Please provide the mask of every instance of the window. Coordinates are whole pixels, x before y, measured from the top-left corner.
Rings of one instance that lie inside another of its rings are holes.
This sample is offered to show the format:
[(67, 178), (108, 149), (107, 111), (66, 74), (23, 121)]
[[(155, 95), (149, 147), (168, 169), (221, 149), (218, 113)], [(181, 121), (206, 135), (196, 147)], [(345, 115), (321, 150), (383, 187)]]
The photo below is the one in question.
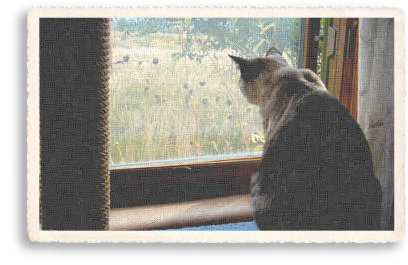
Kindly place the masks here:
[(251, 58), (264, 55), (270, 47), (277, 47), (292, 65), (297, 67), (299, 59), (299, 39), (301, 18), (139, 18), (135, 19), (119, 18), (112, 18), (112, 56), (113, 60), (110, 90), (110, 128), (111, 132), (110, 163), (112, 168), (134, 165), (146, 165), (236, 157), (259, 154), (263, 143), (263, 133), (257, 107), (248, 103), (238, 88), (239, 74), (228, 54)]

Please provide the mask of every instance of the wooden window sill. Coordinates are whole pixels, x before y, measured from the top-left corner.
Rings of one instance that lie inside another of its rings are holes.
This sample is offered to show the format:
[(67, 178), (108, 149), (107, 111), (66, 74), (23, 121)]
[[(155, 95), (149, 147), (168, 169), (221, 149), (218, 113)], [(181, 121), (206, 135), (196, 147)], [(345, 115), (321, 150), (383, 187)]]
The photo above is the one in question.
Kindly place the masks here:
[(217, 224), (230, 222), (251, 221), (253, 219), (249, 205), (249, 194), (226, 197), (174, 203), (149, 206), (141, 206), (111, 209), (109, 220), (110, 230), (156, 230), (174, 228), (179, 228), (193, 226)]
[(132, 166), (111, 168), (110, 173), (111, 190), (110, 199), (110, 205), (111, 209), (137, 206), (149, 206), (161, 204), (177, 203), (232, 196), (249, 194), (250, 178), (256, 166), (261, 162), (261, 155), (251, 155), (253, 156), (238, 157), (226, 159), (216, 159), (190, 162), (155, 165), (136, 167)]
[(249, 205), (249, 196), (250, 178), (255, 168), (261, 161), (261, 155), (249, 156), (177, 163), (153, 165), (112, 167), (110, 171), (111, 193), (110, 230), (152, 230), (227, 223), (253, 220)]

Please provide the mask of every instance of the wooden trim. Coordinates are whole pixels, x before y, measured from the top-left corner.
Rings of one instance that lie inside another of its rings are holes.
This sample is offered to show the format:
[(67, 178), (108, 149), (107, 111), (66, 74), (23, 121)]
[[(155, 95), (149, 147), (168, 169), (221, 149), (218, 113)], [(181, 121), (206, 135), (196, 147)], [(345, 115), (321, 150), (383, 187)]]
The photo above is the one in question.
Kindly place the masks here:
[(111, 208), (117, 208), (163, 204), (230, 196), (235, 195), (249, 194), (250, 178), (256, 166), (261, 162), (261, 155), (256, 156), (240, 157), (228, 159), (214, 159), (195, 162), (175, 163), (137, 167), (111, 168), (110, 172), (111, 192), (110, 196), (111, 200)]
[(130, 164), (123, 166), (115, 166), (111, 167), (111, 171), (122, 172), (132, 170), (136, 170), (136, 171), (140, 170), (149, 169), (153, 170), (156, 169), (167, 169), (165, 168), (171, 169), (180, 168), (201, 166), (210, 165), (220, 165), (218, 166), (229, 165), (231, 166), (236, 165), (251, 165), (260, 161), (262, 155), (248, 155), (246, 156), (241, 156), (226, 158), (205, 158), (201, 160), (193, 161), (186, 161), (162, 163), (158, 164), (134, 165)]
[(337, 28), (336, 40), (335, 55), (330, 58), (329, 80), (328, 83), (328, 91), (332, 93), (336, 98), (341, 99), (341, 91), (343, 71), (344, 53), (346, 33), (347, 23), (347, 18), (334, 18), (333, 21), (333, 27)]
[(315, 40), (315, 36), (319, 36), (320, 28), (320, 18), (306, 18), (305, 21), (304, 39), (303, 48), (303, 63), (302, 68), (307, 68), (315, 72), (317, 71), (317, 62), (318, 50), (319, 42)]
[(346, 108), (355, 120), (357, 121), (357, 109), (358, 101), (357, 103), (358, 93), (358, 19), (349, 18), (347, 21), (347, 31), (345, 51), (345, 55), (343, 69), (342, 85), (341, 92), (341, 102)]
[(250, 221), (254, 220), (249, 206), (249, 195), (245, 194), (226, 197), (167, 204), (150, 206), (145, 206), (111, 209), (109, 222), (110, 230), (144, 230), (178, 228), (205, 225), (211, 225), (235, 222)]
[[(334, 56), (329, 56), (331, 57), (327, 58), (327, 62), (326, 62), (328, 66), (326, 79), (327, 81), (326, 87), (329, 92), (333, 94), (334, 85), (333, 81), (334, 77), (335, 61)], [(330, 18), (330, 23), (329, 23), (331, 27), (338, 29), (335, 25), (336, 24), (338, 24), (337, 19), (333, 18)], [(337, 38), (337, 32), (336, 35), (336, 43), (335, 43), (336, 45), (338, 41)]]
[[(351, 101), (350, 112), (353, 118), (357, 121), (358, 119), (358, 77), (359, 71), (358, 73), (359, 54), (358, 50), (359, 44), (359, 24), (357, 23), (356, 30), (356, 38), (355, 40), (356, 44), (356, 48), (354, 52), (354, 73), (352, 83), (352, 90)], [(356, 21), (359, 22), (358, 20)]]
[(358, 19), (352, 18), (334, 18), (332, 26), (337, 29), (335, 49), (335, 55), (328, 59), (329, 63), (328, 79), (327, 90), (331, 93), (343, 104), (355, 120), (357, 120), (358, 75)]
[(327, 88), (328, 84), (328, 70), (327, 72), (328, 66), (327, 49), (328, 41), (329, 27), (330, 22), (330, 18), (326, 18), (324, 19), (323, 40), (322, 51), (321, 70), (321, 79)]

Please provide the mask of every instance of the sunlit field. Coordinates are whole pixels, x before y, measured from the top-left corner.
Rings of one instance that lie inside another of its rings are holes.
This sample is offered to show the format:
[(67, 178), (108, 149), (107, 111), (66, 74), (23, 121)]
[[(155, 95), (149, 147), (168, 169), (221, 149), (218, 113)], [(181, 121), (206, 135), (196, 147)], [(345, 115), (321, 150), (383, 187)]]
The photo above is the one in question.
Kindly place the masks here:
[[(115, 165), (148, 161), (167, 160), (220, 155), (232, 155), (260, 151), (263, 143), (262, 127), (257, 107), (248, 103), (238, 89), (239, 73), (228, 54), (235, 54), (230, 48), (216, 50), (201, 42), (208, 36), (183, 33), (152, 33), (141, 37), (115, 30), (112, 35), (112, 70), (110, 84), (110, 164)], [(189, 49), (200, 51), (201, 56), (200, 61), (193, 57), (182, 56), (188, 43)]]

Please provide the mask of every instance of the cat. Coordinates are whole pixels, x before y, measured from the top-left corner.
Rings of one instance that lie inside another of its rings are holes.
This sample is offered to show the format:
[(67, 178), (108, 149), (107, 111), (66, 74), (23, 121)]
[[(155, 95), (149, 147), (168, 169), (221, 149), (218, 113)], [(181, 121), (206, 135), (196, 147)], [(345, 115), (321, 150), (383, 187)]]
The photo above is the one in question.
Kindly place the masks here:
[(259, 106), (265, 138), (262, 159), (251, 177), (250, 194), (250, 207), (259, 230), (379, 230), (381, 197), (382, 193), (380, 184), (374, 174), (371, 152), (364, 134), (357, 123), (338, 100), (328, 92), (323, 83), (315, 73), (308, 69), (299, 69), (289, 66), (280, 52), (275, 47), (267, 51), (266, 56), (253, 59), (246, 59), (230, 55), (241, 73), (239, 88), (249, 102)]

